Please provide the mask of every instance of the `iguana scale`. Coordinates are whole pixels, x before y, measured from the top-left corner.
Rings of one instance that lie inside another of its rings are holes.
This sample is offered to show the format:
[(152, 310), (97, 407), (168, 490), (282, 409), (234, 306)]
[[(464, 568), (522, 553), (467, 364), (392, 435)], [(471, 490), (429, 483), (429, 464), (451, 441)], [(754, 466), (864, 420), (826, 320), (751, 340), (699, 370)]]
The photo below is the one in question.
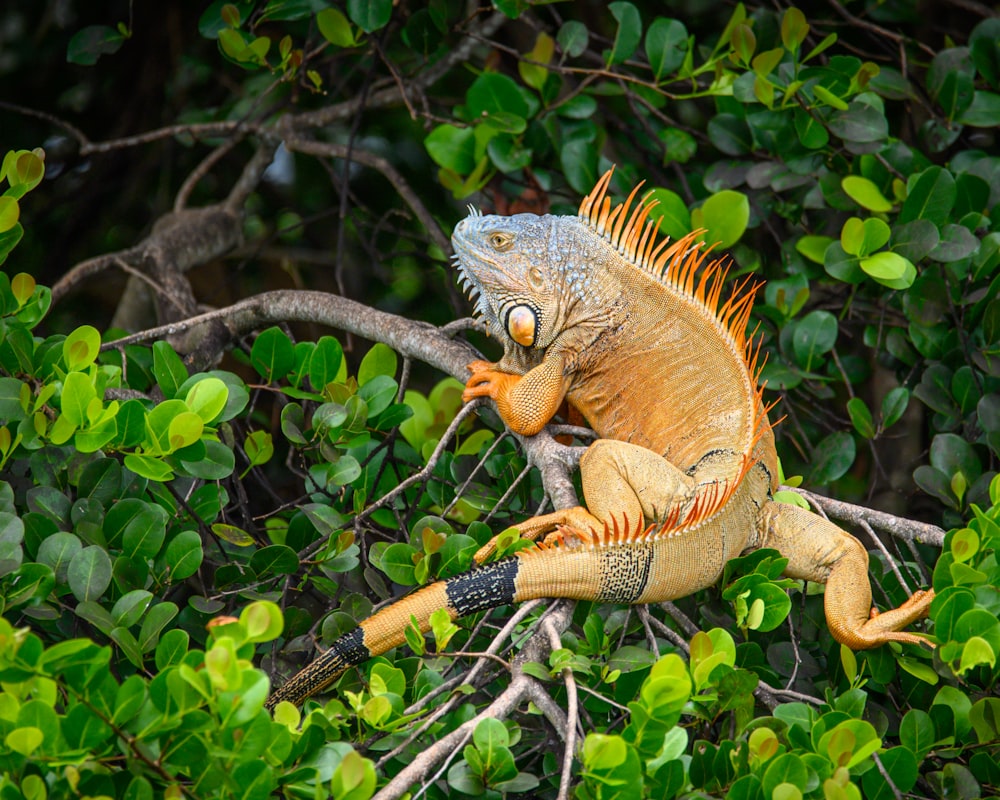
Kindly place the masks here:
[[(834, 639), (858, 650), (889, 642), (926, 643), (919, 635), (900, 630), (926, 615), (934, 592), (917, 592), (899, 608), (874, 615), (864, 547), (828, 521), (801, 508), (772, 501), (777, 472), (773, 437), (758, 379), (759, 347), (745, 334), (755, 288), (744, 281), (723, 301), (725, 267), (696, 244), (695, 233), (674, 242), (658, 236), (650, 202), (635, 202), (639, 186), (617, 207), (609, 199), (610, 170), (581, 204), (578, 216), (486, 216), (474, 211), (457, 225), (452, 238), (460, 277), (492, 332), (504, 343), (504, 357), (496, 364), (474, 361), (463, 399), (491, 397), (507, 427), (524, 436), (538, 434), (565, 400), (581, 412), (600, 438), (588, 447), (580, 466), (586, 505), (527, 519), (516, 527), (522, 536), (540, 541), (530, 549), (420, 589), (364, 620), (269, 697), (269, 708), (284, 700), (300, 703), (349, 668), (402, 643), (412, 616), (426, 633), (431, 612), (445, 607), (452, 618), (534, 598), (564, 598), (621, 603), (653, 603), (679, 598), (717, 582), (728, 559), (754, 548), (774, 547), (789, 559), (786, 576), (825, 583), (825, 614)], [(482, 562), (494, 548), (488, 544), (475, 558)]]

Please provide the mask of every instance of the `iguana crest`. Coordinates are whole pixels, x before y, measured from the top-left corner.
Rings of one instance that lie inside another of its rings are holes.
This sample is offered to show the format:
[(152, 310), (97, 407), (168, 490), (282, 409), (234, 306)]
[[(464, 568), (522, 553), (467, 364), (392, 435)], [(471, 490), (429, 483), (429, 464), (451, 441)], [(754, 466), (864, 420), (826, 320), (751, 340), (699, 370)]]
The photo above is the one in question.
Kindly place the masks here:
[[(613, 207), (607, 193), (614, 168), (605, 173), (579, 206), (578, 217), (595, 233), (604, 238), (629, 262), (658, 279), (664, 284), (702, 305), (709, 316), (725, 329), (734, 347), (745, 348), (748, 341), (746, 332), (755, 293), (760, 285), (747, 276), (736, 286), (727, 300), (719, 305), (728, 270), (728, 265), (720, 258), (703, 265), (712, 248), (702, 246), (703, 229), (694, 230), (676, 241), (658, 234), (659, 221), (648, 218), (658, 202), (645, 197), (633, 208), (633, 203), (644, 182), (638, 183), (624, 202)], [(759, 346), (755, 343), (746, 354), (748, 365), (756, 363)]]

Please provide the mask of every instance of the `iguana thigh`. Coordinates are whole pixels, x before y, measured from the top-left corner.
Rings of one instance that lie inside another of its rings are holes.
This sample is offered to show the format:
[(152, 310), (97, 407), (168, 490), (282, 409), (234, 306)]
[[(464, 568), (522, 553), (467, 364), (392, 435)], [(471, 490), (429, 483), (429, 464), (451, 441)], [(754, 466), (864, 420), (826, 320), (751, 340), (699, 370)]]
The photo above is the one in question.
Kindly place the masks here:
[[(689, 505), (695, 496), (696, 480), (658, 454), (644, 447), (616, 440), (598, 440), (589, 446), (580, 463), (581, 479), (586, 507), (578, 506), (527, 519), (515, 526), (522, 538), (534, 540), (559, 528), (571, 536), (574, 530), (601, 532), (605, 527), (634, 530), (665, 517), (677, 508)], [(477, 552), (475, 561), (483, 562), (496, 550), (496, 537)]]

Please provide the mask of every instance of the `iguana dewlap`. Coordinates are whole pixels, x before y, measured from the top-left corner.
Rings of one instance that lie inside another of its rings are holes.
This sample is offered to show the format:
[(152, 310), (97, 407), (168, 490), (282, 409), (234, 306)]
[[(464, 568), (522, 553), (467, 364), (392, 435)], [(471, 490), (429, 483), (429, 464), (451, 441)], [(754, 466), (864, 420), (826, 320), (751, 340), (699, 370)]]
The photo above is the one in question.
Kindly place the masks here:
[(676, 599), (717, 582), (728, 559), (748, 549), (774, 547), (790, 560), (785, 575), (826, 584), (825, 611), (832, 636), (853, 649), (867, 649), (891, 641), (919, 644), (927, 640), (901, 629), (926, 615), (934, 593), (918, 592), (899, 608), (874, 616), (864, 547), (848, 533), (804, 509), (772, 501), (777, 471), (773, 438), (758, 383), (757, 348), (745, 335), (754, 290), (744, 282), (724, 301), (721, 297), (725, 273), (719, 261), (708, 263), (693, 234), (674, 243), (658, 236), (646, 202), (633, 206), (638, 187), (623, 204), (611, 207), (608, 172), (582, 204), (578, 216), (484, 216), (474, 212), (456, 226), (453, 238), (460, 278), (477, 302), (477, 311), (505, 346), (499, 363), (473, 362), (464, 398), (491, 397), (506, 425), (523, 436), (538, 433), (565, 399), (583, 414), (600, 438), (589, 447), (580, 464), (586, 505), (527, 520), (516, 527), (529, 539), (558, 530), (536, 547), (418, 590), (369, 617), (271, 695), (269, 708), (286, 699), (297, 703), (326, 686), (347, 668), (401, 644), (412, 616), (426, 632), (431, 612), (445, 607), (453, 618), (533, 598), (560, 597), (608, 602), (647, 603)]

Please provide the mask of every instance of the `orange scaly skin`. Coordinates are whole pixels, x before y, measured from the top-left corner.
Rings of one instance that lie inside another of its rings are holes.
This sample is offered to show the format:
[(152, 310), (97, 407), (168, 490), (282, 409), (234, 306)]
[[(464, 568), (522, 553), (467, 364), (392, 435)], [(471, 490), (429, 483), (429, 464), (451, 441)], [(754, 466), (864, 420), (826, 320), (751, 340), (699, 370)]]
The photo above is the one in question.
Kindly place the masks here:
[[(452, 618), (532, 598), (561, 597), (609, 602), (650, 603), (680, 598), (716, 582), (728, 560), (751, 548), (774, 547), (789, 559), (786, 576), (826, 583), (825, 608), (831, 634), (854, 650), (875, 647), (889, 641), (924, 645), (926, 639), (900, 629), (927, 615), (933, 592), (918, 592), (901, 607), (872, 617), (867, 551), (853, 537), (809, 511), (772, 501), (777, 471), (773, 438), (758, 380), (758, 348), (745, 334), (755, 288), (742, 283), (725, 302), (721, 296), (726, 269), (717, 261), (708, 264), (693, 235), (667, 243), (648, 219), (651, 203), (633, 204), (638, 188), (618, 207), (608, 199), (609, 171), (582, 204), (578, 217), (521, 214), (510, 217), (471, 215), (456, 226), (453, 239), (461, 282), (478, 298), (477, 310), (506, 348), (499, 363), (473, 362), (464, 398), (491, 397), (508, 427), (525, 436), (541, 431), (565, 398), (584, 415), (599, 437), (580, 460), (586, 505), (533, 518), (517, 525), (522, 536), (533, 539), (550, 534), (539, 546), (421, 589), (369, 617), (271, 695), (268, 708), (284, 700), (299, 704), (349, 668), (402, 643), (411, 616), (426, 633), (432, 611), (444, 607)], [(494, 549), (492, 542), (476, 555), (479, 562)]]

